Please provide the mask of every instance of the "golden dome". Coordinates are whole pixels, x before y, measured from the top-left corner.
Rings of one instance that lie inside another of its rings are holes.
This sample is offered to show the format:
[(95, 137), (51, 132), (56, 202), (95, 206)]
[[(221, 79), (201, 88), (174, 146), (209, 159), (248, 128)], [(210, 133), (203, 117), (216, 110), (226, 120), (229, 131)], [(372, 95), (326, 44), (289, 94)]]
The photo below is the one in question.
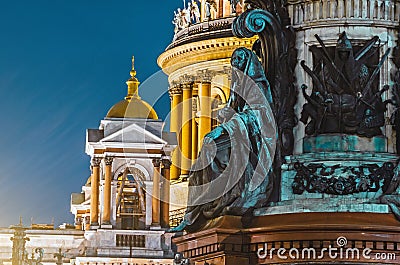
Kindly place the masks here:
[(136, 72), (134, 68), (134, 57), (132, 57), (132, 69), (130, 72), (131, 77), (126, 83), (128, 87), (128, 91), (127, 95), (125, 99), (117, 103), (112, 107), (111, 107), (106, 116), (108, 118), (130, 118), (153, 119), (158, 119), (158, 116), (154, 109), (146, 102), (142, 100), (138, 94), (138, 88), (140, 83), (136, 77)]
[(115, 104), (108, 112), (106, 117), (111, 118), (137, 118), (154, 119), (158, 119), (157, 113), (155, 111), (148, 103), (140, 99), (133, 98), (131, 99), (125, 99)]

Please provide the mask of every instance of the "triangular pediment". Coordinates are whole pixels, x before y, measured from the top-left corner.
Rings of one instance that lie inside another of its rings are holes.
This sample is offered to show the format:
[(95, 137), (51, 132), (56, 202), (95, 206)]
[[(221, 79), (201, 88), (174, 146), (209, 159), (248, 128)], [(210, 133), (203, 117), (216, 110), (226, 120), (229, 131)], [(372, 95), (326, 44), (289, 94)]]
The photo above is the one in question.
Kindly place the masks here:
[(135, 124), (131, 124), (107, 136), (100, 140), (101, 143), (111, 142), (112, 143), (129, 143), (142, 144), (140, 143), (147, 144), (167, 144), (167, 142), (146, 129), (139, 126)]

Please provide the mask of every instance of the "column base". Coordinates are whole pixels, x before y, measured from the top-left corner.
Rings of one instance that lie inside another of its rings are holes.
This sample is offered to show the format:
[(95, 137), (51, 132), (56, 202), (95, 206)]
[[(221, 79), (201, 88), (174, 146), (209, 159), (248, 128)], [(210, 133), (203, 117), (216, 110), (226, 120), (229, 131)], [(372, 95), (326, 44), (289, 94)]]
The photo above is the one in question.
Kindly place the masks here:
[(105, 224), (101, 224), (100, 228), (105, 229), (112, 229), (113, 228), (112, 224), (108, 223), (103, 223)]
[(182, 174), (181, 176), (180, 174), (179, 180), (182, 181), (186, 181), (188, 179), (189, 175), (187, 174)]
[(150, 230), (161, 230), (161, 225), (159, 224), (153, 224), (150, 226)]
[(100, 227), (98, 223), (94, 223), (90, 224), (90, 230), (96, 230)]

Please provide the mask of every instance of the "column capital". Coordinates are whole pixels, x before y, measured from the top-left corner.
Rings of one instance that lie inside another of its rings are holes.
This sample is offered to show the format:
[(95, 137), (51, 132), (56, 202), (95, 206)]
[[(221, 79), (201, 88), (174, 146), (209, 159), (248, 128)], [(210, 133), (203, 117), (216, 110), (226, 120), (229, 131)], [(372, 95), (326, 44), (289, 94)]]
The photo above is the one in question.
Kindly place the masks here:
[(152, 160), (153, 166), (157, 168), (160, 167), (161, 163), (161, 159), (157, 158), (156, 158)]
[(196, 76), (190, 75), (185, 74), (179, 77), (179, 83), (182, 84), (183, 88), (184, 90), (185, 88), (185, 84), (186, 86), (188, 85), (192, 86), (196, 78), (194, 77)]
[(212, 79), (215, 75), (216, 74), (215, 71), (205, 70), (200, 70), (198, 71), (197, 72), (197, 77), (200, 82), (205, 83), (211, 83)]
[(164, 168), (166, 169), (170, 169), (170, 167), (172, 163), (170, 160), (171, 159), (165, 158), (163, 160), (162, 158), (162, 163)]
[(192, 90), (193, 86), (193, 83), (184, 83), (182, 86), (182, 90)]
[(75, 219), (75, 225), (81, 225), (82, 223), (82, 219), (84, 219), (80, 216), (77, 216)]
[(171, 96), (175, 95), (176, 94), (182, 94), (182, 88), (180, 84), (175, 82), (174, 80), (172, 84), (171, 82), (171, 85), (169, 89), (169, 92)]
[(224, 66), (223, 69), (222, 73), (227, 75), (229, 81), (230, 79), (231, 81), (232, 75), (232, 68), (229, 66)]
[(113, 157), (108, 156), (104, 158), (104, 160), (105, 164), (109, 166), (113, 164), (112, 163), (114, 159), (114, 157)]
[(91, 160), (91, 165), (94, 167), (99, 167), (100, 164), (102, 159), (98, 157), (93, 157)]

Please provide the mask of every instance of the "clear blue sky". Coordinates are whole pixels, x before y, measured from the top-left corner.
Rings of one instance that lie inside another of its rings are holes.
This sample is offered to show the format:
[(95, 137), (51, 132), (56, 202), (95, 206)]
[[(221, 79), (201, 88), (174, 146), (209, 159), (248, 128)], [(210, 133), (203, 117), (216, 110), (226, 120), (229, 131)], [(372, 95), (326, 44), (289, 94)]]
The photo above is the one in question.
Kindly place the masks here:
[[(96, 128), (111, 106), (125, 96), (126, 92), (125, 82), (129, 77), (131, 55), (135, 55), (135, 64), (139, 80), (143, 81), (153, 74), (160, 70), (156, 62), (158, 56), (173, 39), (173, 10), (184, 5), (182, 0), (171, 0), (135, 1), (122, 0), (114, 1), (98, 0), (24, 1), (3, 1), (0, 10), (0, 111), (1, 115), (0, 148), (0, 227), (5, 227), (19, 222), (19, 215), (23, 216), (25, 225), (29, 225), (33, 216), (34, 223), (50, 223), (53, 217), (57, 225), (63, 222), (73, 223), (73, 217), (69, 212), (70, 193), (79, 191), (89, 175), (89, 158), (84, 152), (86, 128)], [(159, 84), (140, 90), (141, 97), (150, 102), (162, 95), (167, 89), (167, 82), (155, 82)], [(155, 108), (159, 116), (164, 117), (169, 107), (168, 97), (165, 95)]]

